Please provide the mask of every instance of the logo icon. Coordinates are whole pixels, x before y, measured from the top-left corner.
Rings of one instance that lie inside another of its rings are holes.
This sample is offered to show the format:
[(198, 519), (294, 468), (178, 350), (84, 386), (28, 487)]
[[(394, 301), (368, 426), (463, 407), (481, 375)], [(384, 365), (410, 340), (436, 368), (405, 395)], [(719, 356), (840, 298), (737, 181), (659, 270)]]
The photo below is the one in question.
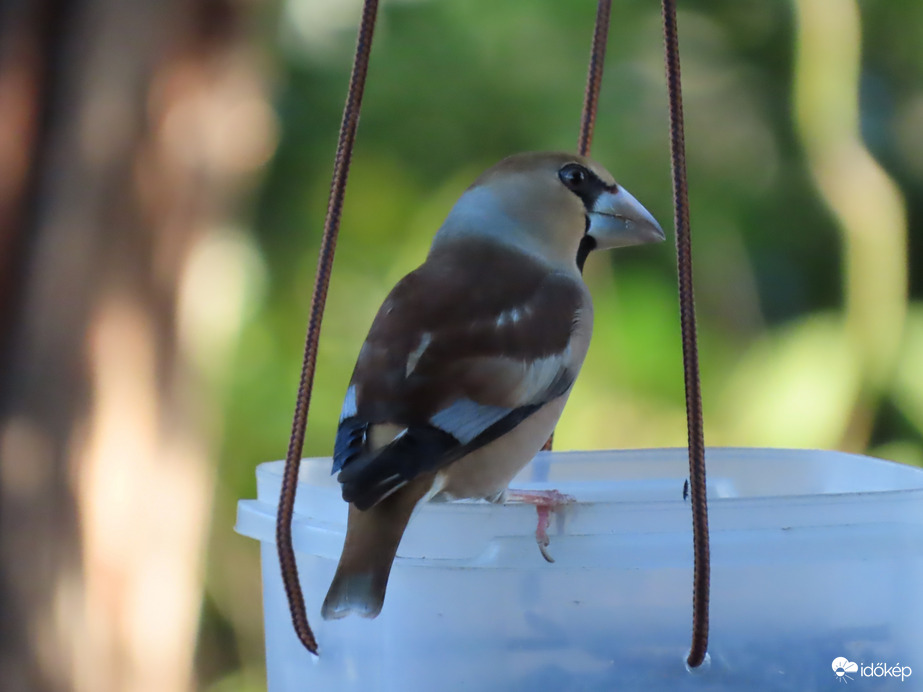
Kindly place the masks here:
[(858, 664), (843, 657), (837, 657), (832, 662), (832, 668), (836, 676), (838, 681), (846, 683), (854, 678), (848, 673), (854, 673), (858, 672), (859, 668)]

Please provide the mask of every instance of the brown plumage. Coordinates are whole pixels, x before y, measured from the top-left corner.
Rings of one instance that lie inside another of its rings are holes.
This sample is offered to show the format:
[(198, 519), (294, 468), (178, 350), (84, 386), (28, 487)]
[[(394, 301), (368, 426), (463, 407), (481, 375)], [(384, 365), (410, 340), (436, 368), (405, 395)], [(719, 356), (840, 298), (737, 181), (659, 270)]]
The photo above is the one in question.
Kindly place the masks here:
[[(357, 383), (363, 413), (370, 422), (425, 423), (431, 416), (460, 396), (495, 406), (516, 406), (515, 388), (505, 381), (519, 373), (506, 373), (510, 360), (527, 363), (564, 352), (572, 335), (572, 321), (586, 300), (583, 289), (572, 277), (548, 271), (547, 267), (506, 247), (484, 240), (467, 242), (455, 241), (431, 254), (424, 265), (403, 279), (386, 299), (371, 328), (356, 365), (352, 381)], [(516, 310), (518, 319), (498, 322), (503, 314), (513, 315)], [(480, 368), (469, 367), (476, 358)]]
[(499, 498), (516, 472), (541, 448), (557, 421), (586, 353), (592, 328), (592, 302), (579, 270), (591, 249), (659, 241), (664, 235), (651, 216), (598, 165), (571, 154), (527, 154), (508, 158), (481, 176), (462, 196), (437, 234), (425, 263), (398, 283), (380, 308), (359, 356), (344, 403), (334, 454), (334, 470), (351, 505), (343, 555), (321, 612), (325, 618), (343, 617), (350, 612), (373, 618), (382, 608), (389, 572), (403, 532), (417, 503), (430, 496)]

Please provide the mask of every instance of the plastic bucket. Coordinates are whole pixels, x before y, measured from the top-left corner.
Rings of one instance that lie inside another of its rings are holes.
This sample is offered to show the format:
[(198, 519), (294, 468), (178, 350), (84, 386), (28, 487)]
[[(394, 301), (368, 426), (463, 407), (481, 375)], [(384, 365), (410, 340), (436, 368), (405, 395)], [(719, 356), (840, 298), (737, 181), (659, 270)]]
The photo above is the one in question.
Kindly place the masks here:
[[(685, 449), (540, 453), (511, 485), (518, 488), (555, 488), (578, 499), (552, 519), (550, 552), (557, 562), (546, 563), (535, 544), (536, 513), (532, 506), (481, 502), (428, 503), (416, 510), (393, 567), (384, 608), (378, 619), (320, 620), (320, 606), (334, 572), (345, 533), (346, 508), (326, 458), (303, 461), (292, 532), (308, 612), (322, 651), (316, 659), (303, 649), (292, 628), (274, 544), (275, 516), (281, 481), (281, 461), (258, 466), (258, 499), (239, 502), (237, 532), (261, 541), (268, 680), (270, 692), (305, 690), (557, 690), (822, 690), (852, 678), (872, 677), (894, 683), (894, 665), (911, 671), (900, 689), (923, 688), (923, 470), (857, 455), (823, 451), (713, 448), (708, 450), (712, 575), (710, 664), (690, 674), (684, 663), (690, 638), (692, 555), (690, 504), (682, 498), (688, 462)], [(858, 666), (838, 676), (831, 663), (842, 656)]]

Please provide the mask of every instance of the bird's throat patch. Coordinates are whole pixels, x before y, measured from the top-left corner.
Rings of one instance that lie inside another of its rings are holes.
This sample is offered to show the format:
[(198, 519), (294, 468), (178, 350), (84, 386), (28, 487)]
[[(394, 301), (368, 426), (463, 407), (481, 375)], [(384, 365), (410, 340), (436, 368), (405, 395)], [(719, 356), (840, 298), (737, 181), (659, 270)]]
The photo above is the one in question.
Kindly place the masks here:
[[(597, 242), (592, 236), (585, 234), (581, 239), (578, 249), (576, 260), (577, 266), (581, 273), (582, 273), (586, 259), (590, 252), (596, 248)], [(587, 224), (589, 227), (589, 219)]]

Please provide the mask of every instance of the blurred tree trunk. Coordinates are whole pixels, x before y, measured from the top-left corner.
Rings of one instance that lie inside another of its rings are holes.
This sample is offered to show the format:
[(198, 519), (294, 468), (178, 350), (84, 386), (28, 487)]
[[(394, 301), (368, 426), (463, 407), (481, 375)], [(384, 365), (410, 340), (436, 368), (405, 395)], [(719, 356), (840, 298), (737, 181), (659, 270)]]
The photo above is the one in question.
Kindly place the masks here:
[(266, 116), (255, 104), (265, 104), (244, 28), (249, 8), (227, 0), (0, 0), (0, 686), (5, 692), (183, 690), (194, 685), (192, 665), (212, 480), (210, 401), (188, 352), (197, 335), (178, 316), (190, 251), (225, 217), (227, 203), (266, 151)]

